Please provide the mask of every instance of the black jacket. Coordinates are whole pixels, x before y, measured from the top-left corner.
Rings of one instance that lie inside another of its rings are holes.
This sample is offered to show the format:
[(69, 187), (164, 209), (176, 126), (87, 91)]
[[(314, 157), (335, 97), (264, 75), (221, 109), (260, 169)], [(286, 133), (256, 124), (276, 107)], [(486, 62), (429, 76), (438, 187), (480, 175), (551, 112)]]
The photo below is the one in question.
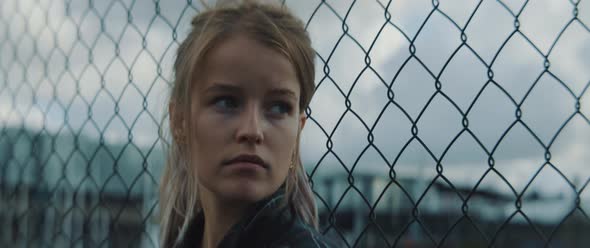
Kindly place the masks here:
[[(256, 203), (252, 211), (231, 228), (219, 244), (218, 248), (234, 248), (241, 247), (248, 248), (252, 247), (287, 248), (328, 248), (335, 247), (334, 242), (325, 237), (316, 231), (291, 212), (289, 207), (280, 207), (280, 202), (284, 195), (284, 185), (272, 195)], [(182, 248), (200, 248), (202, 237), (204, 229), (204, 219), (202, 211), (191, 221), (184, 237), (175, 247)]]

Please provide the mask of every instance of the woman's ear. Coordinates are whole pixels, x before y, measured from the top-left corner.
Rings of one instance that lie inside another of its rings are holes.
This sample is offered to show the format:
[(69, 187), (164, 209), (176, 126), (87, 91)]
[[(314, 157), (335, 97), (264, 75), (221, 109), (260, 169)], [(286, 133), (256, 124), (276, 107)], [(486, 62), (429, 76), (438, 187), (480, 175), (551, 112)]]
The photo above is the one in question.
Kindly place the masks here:
[(300, 123), (299, 123), (300, 129), (301, 131), (304, 127), (307, 119), (307, 114), (305, 112), (301, 112), (300, 117)]

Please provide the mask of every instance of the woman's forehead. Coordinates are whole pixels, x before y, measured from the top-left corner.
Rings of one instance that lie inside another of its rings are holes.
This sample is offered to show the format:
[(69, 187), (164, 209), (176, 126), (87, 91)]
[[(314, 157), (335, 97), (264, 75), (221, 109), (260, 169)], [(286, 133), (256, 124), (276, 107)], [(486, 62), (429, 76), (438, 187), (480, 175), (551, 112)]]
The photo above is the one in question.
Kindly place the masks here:
[(269, 47), (245, 35), (235, 35), (223, 41), (212, 49), (205, 58), (203, 62), (202, 81), (199, 88), (204, 89), (220, 83), (246, 86), (248, 85), (269, 88), (284, 89), (292, 91), (298, 95), (300, 87), (294, 67), (290, 60), (284, 55), (275, 49)]

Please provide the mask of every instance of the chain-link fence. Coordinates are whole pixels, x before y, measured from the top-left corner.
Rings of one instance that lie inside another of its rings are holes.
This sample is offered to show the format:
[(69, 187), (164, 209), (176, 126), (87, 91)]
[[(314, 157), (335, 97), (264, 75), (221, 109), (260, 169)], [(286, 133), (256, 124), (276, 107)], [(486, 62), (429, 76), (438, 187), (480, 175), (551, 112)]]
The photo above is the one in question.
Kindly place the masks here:
[[(303, 160), (317, 196), (322, 232), (339, 240), (347, 247), (586, 247), (590, 240), (590, 169), (590, 92), (590, 1), (387, 1), (383, 0), (341, 1), (284, 1), (299, 16), (305, 20), (317, 53), (317, 92), (307, 112), (310, 118), (304, 131), (302, 145)], [(170, 84), (175, 50), (189, 29), (190, 18), (203, 9), (197, 1), (93, 0), (1, 0), (0, 5), (0, 226), (0, 247), (158, 247), (157, 187), (164, 160), (160, 123)]]

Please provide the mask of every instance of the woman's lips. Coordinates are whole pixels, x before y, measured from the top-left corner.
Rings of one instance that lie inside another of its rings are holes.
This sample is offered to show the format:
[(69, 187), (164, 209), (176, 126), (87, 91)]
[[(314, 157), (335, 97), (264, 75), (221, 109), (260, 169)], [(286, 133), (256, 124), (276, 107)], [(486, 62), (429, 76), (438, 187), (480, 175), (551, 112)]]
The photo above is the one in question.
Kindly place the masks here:
[(226, 165), (232, 169), (239, 170), (253, 170), (266, 169), (261, 165), (256, 163), (240, 161), (241, 162), (236, 162), (228, 164)]
[(268, 164), (259, 156), (255, 154), (241, 154), (229, 160), (223, 162), (224, 165), (238, 168), (249, 169), (265, 169), (269, 168)]

